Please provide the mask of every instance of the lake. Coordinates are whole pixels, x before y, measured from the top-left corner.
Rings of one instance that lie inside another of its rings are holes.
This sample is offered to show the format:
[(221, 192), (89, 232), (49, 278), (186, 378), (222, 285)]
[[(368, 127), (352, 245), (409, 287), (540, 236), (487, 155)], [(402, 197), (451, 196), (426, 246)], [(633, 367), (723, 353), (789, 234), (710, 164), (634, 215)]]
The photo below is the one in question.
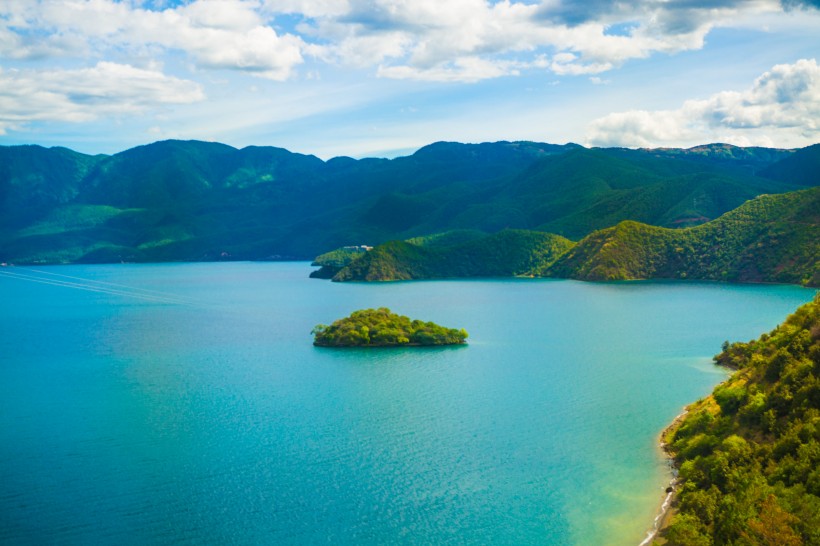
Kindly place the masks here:
[[(800, 287), (666, 282), (588, 283), (564, 280), (459, 280), (349, 285), (309, 279), (307, 263), (215, 263), (193, 264), (66, 266), (0, 269), (0, 540), (5, 544), (521, 544), (636, 545), (647, 533), (669, 480), (669, 469), (657, 446), (659, 433), (688, 404), (708, 393), (726, 374), (710, 363), (724, 340), (749, 340), (774, 327), (815, 292)], [(310, 330), (362, 308), (379, 307), (470, 332), (468, 346), (372, 350), (314, 348)]]

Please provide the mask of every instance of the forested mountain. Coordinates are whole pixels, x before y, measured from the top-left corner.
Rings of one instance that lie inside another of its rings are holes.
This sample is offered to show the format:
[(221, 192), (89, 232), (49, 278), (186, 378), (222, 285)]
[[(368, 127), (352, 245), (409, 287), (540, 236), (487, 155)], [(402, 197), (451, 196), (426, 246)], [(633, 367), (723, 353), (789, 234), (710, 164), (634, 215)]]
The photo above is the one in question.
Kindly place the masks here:
[(820, 379), (820, 295), (814, 301), (801, 307), (774, 331), (748, 343), (725, 344), (723, 352), (715, 357), (716, 362), (738, 369), (730, 379), (716, 388), (712, 395), (690, 407), (685, 417), (668, 431), (666, 440), (680, 470), (678, 496), (671, 524), (661, 535), (672, 546), (725, 544), (820, 545)]
[(90, 156), (78, 153), (65, 148), (54, 148), (48, 149), (38, 146), (17, 146), (13, 147), (0, 147), (0, 229), (6, 230), (27, 226), (37, 219), (62, 206), (74, 201), (85, 186), (85, 181), (89, 173), (97, 163), (103, 160), (106, 156)]
[(820, 177), (820, 172), (818, 172), (818, 166), (820, 166), (820, 144), (816, 144), (797, 151), (793, 154), (770, 166), (760, 173), (767, 178), (784, 181), (805, 186), (813, 186), (818, 185), (818, 177)]
[(555, 234), (525, 230), (504, 230), (498, 233), (447, 246), (428, 246), (405, 241), (392, 241), (379, 246), (351, 262), (332, 278), (337, 281), (360, 280), (368, 281), (385, 280), (403, 280), (450, 277), (479, 277), (525, 275), (544, 275), (551, 264), (575, 244), (569, 240)]
[(88, 156), (65, 149), (30, 146), (0, 147), (0, 262), (28, 263), (310, 258), (339, 246), (381, 243), (454, 230), (479, 230), (490, 234), (508, 228), (548, 231), (576, 240), (626, 219), (673, 228), (704, 223), (762, 193), (780, 193), (816, 184), (817, 155), (812, 148), (796, 151), (712, 145), (684, 150), (586, 149), (575, 144), (557, 145), (528, 142), (503, 142), (479, 144), (437, 143), (424, 147), (412, 155), (391, 160), (335, 158), (328, 161), (271, 147), (234, 148), (223, 144), (189, 141), (163, 141), (108, 156)]
[(661, 278), (680, 278), (734, 281), (798, 283), (820, 285), (820, 187), (785, 194), (760, 196), (711, 222), (687, 229), (676, 230), (625, 221), (613, 227), (592, 233), (559, 259), (549, 271), (548, 275), (589, 280), (615, 280)]
[(412, 241), (393, 241), (377, 247), (351, 262), (334, 275), (333, 280), (392, 280), (473, 276), (533, 275), (601, 281), (657, 278), (792, 283), (820, 286), (820, 186), (805, 190), (774, 195), (762, 195), (708, 223), (686, 229), (671, 229), (628, 221), (592, 233), (576, 244), (564, 238), (541, 232), (509, 230), (457, 244), (430, 249)]

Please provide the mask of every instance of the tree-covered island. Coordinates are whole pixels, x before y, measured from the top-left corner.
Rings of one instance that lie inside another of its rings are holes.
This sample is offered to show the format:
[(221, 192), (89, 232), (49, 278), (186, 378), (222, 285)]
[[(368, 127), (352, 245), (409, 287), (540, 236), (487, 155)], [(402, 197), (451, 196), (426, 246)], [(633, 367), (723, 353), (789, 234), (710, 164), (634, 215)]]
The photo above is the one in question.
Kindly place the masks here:
[(434, 323), (410, 319), (409, 317), (393, 313), (387, 308), (356, 310), (350, 316), (336, 321), (329, 325), (320, 324), (313, 329), (314, 345), (326, 347), (377, 347), (449, 345), (464, 344), (468, 335), (464, 329), (447, 328)]

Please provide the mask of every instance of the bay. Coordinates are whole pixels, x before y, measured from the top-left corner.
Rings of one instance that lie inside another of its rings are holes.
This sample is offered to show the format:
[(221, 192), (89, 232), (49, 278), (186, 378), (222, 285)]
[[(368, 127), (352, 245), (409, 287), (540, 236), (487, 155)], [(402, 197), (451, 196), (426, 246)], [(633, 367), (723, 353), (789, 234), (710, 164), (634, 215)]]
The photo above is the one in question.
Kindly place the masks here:
[[(2, 268), (0, 287), (0, 543), (15, 544), (638, 544), (648, 530), (668, 480), (668, 467), (657, 447), (658, 434), (687, 404), (707, 394), (725, 375), (710, 362), (724, 340), (748, 340), (774, 327), (815, 292), (800, 287), (666, 282), (589, 283), (561, 280), (459, 280), (377, 284), (340, 284), (309, 279), (306, 263), (223, 263)], [(383, 306), (409, 316), (469, 330), (469, 346), (432, 349), (335, 350), (312, 347), (310, 329), (361, 308)]]

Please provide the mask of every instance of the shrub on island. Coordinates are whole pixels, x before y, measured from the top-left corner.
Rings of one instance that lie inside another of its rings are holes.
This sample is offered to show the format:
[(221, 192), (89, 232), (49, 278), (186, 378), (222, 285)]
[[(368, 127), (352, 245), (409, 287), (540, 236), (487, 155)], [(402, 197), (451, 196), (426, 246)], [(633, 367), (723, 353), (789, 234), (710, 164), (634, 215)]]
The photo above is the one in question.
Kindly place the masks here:
[(447, 328), (434, 323), (410, 319), (409, 317), (393, 313), (387, 308), (356, 310), (349, 317), (338, 320), (329, 325), (320, 324), (313, 329), (314, 345), (328, 347), (381, 347), (404, 346), (430, 346), (464, 344), (468, 334), (464, 329)]

